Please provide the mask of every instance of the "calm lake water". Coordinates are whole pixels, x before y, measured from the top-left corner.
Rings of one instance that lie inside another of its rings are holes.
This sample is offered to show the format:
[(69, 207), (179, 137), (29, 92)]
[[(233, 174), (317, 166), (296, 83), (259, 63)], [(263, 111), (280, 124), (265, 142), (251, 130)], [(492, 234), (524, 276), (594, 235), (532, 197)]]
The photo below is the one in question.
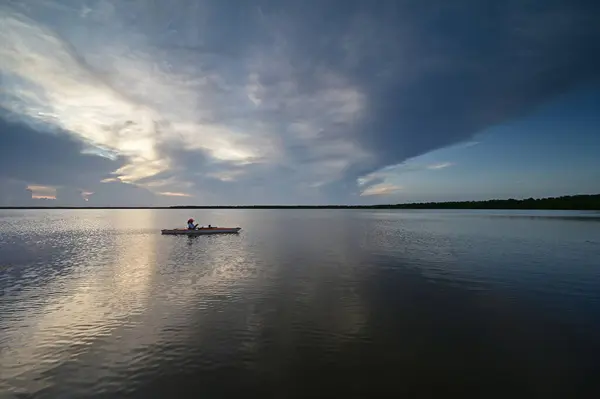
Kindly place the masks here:
[[(402, 396), (417, 397), (511, 397), (548, 398), (598, 397), (600, 388), (600, 213), (514, 211), (225, 210), (0, 210), (0, 397), (70, 398), (75, 397), (193, 397), (198, 398), (253, 397), (278, 398)], [(161, 235), (159, 229), (183, 226), (190, 215), (203, 225), (242, 226), (240, 235), (190, 237)]]

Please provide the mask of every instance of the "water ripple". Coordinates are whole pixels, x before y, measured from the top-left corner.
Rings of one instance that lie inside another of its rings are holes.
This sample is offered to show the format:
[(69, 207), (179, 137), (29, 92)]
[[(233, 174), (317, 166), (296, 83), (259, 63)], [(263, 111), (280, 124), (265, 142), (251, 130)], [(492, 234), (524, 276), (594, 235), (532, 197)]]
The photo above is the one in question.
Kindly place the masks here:
[[(332, 397), (420, 391), (423, 380), (438, 396), (452, 392), (549, 392), (559, 398), (595, 390), (593, 367), (600, 352), (600, 267), (595, 225), (564, 216), (541, 220), (476, 213), (464, 215), (420, 212), (306, 211), (203, 211), (196, 217), (220, 225), (242, 225), (245, 229), (238, 235), (195, 237), (160, 236), (160, 230), (188, 217), (185, 211), (14, 211), (0, 213), (0, 394), (40, 397), (119, 397), (268, 395), (310, 397), (327, 391)], [(477, 376), (478, 387), (471, 386), (464, 376)]]

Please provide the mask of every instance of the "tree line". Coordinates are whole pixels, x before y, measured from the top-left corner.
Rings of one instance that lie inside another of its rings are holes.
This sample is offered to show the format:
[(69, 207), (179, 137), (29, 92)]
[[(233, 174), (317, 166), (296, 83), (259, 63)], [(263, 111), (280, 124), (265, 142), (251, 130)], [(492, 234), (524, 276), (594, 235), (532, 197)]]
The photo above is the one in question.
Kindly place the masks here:
[(579, 195), (543, 198), (539, 199), (532, 198), (522, 199), (496, 199), (480, 201), (460, 201), (393, 204), (371, 205), (254, 205), (232, 206), (172, 206), (171, 209), (509, 209), (570, 210), (600, 210), (600, 194), (596, 195)]
[(480, 201), (459, 201), (392, 204), (370, 205), (244, 205), (236, 206), (226, 205), (222, 206), (214, 205), (189, 205), (162, 207), (145, 206), (141, 207), (99, 207), (91, 206), (87, 207), (71, 206), (27, 206), (23, 207), (9, 206), (0, 207), (0, 209), (502, 209), (545, 210), (600, 210), (600, 194), (594, 195), (578, 195), (542, 198), (538, 199), (533, 198), (521, 199), (495, 199)]

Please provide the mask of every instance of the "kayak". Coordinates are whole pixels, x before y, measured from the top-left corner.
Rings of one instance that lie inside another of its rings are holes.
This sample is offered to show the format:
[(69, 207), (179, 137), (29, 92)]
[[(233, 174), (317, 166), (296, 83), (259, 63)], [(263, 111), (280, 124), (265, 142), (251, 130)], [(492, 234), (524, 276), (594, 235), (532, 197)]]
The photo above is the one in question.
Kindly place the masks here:
[(239, 227), (230, 228), (220, 227), (202, 227), (194, 230), (188, 229), (162, 229), (161, 232), (162, 234), (173, 235), (201, 235), (214, 234), (237, 233), (242, 229)]
[(234, 233), (238, 233), (241, 228), (239, 227), (232, 228), (216, 227), (202, 227), (194, 230), (186, 229), (162, 229), (161, 232), (162, 234), (175, 235), (198, 235), (217, 234)]

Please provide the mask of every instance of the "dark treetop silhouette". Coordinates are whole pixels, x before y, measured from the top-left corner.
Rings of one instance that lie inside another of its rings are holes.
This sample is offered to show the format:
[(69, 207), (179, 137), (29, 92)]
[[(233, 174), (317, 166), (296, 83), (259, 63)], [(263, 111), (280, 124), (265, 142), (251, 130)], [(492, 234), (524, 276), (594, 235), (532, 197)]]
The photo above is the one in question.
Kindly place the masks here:
[(600, 210), (600, 194), (594, 195), (579, 195), (543, 198), (539, 199), (530, 198), (526, 199), (509, 199), (503, 200), (495, 199), (483, 201), (462, 201), (395, 204), (367, 205), (243, 205), (235, 206), (231, 205), (217, 206), (190, 205), (163, 207), (73, 207), (63, 206), (9, 207), (0, 207), (0, 209), (485, 209), (560, 210)]

